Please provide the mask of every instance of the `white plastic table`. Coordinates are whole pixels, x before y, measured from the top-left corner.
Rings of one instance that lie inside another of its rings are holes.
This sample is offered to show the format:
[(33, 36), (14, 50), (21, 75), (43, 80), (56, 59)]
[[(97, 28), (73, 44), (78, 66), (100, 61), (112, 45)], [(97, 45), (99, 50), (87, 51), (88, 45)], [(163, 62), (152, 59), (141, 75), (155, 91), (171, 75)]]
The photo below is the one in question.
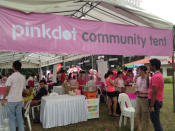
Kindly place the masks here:
[(85, 96), (80, 95), (80, 96), (61, 95), (57, 96), (51, 96), (43, 97), (41, 101), (40, 120), (42, 122), (43, 128), (50, 128), (60, 126), (64, 126), (70, 124), (76, 123), (84, 121), (87, 121), (88, 117), (87, 102), (86, 104)]
[(0, 127), (4, 126), (3, 125), (3, 120), (7, 118), (7, 110), (6, 106), (2, 106), (0, 101)]

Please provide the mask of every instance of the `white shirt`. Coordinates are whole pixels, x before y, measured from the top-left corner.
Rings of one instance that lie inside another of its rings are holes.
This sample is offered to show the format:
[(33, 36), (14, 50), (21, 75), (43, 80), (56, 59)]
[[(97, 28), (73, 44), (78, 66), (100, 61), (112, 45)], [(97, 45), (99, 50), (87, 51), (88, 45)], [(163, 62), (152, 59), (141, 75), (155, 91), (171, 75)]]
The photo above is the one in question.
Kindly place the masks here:
[(17, 72), (14, 73), (7, 79), (6, 86), (10, 86), (11, 87), (9, 91), (8, 98), (8, 102), (18, 102), (23, 101), (22, 93), (25, 88), (25, 82), (26, 84), (25, 78), (21, 73)]
[[(147, 83), (147, 79), (146, 78), (142, 78), (141, 76), (137, 78), (136, 83), (136, 87), (138, 91), (147, 91), (148, 90)], [(148, 95), (144, 94), (140, 94), (139, 96), (147, 97), (146, 96)]]

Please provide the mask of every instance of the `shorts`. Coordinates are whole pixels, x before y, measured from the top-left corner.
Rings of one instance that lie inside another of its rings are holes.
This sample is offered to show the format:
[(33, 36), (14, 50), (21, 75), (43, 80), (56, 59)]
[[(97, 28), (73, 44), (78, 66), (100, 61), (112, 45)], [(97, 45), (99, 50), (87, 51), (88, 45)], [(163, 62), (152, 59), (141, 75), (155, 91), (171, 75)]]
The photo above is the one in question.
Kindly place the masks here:
[(118, 94), (117, 91), (113, 91), (115, 92), (107, 92), (107, 96), (111, 98), (113, 97), (117, 97)]

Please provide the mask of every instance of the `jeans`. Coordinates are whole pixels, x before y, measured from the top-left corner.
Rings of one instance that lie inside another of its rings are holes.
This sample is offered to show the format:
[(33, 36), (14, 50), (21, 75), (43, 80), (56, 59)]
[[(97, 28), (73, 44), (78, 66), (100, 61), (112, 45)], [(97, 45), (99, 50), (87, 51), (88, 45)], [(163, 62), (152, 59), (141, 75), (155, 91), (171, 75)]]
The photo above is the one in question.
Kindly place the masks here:
[(7, 111), (9, 119), (10, 131), (16, 131), (16, 121), (17, 123), (18, 131), (24, 131), (24, 123), (22, 113), (22, 108), (24, 104), (22, 100), (21, 102), (8, 102), (7, 105)]
[[(150, 118), (153, 124), (155, 131), (163, 131), (163, 129), (160, 122), (160, 108), (161, 108), (163, 103), (159, 101), (155, 101), (154, 107), (155, 111), (154, 112), (150, 112)], [(151, 101), (150, 99), (149, 102), (149, 106), (151, 102)]]

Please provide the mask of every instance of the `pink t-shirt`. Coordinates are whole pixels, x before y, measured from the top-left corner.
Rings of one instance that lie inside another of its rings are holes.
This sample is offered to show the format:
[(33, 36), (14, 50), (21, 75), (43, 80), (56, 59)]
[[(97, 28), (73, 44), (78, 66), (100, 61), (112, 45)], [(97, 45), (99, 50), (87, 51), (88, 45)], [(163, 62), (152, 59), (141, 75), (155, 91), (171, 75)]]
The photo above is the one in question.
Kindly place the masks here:
[(150, 88), (148, 90), (148, 99), (151, 99), (152, 95), (152, 87), (154, 87), (154, 86), (158, 87), (158, 92), (157, 93), (156, 100), (161, 101), (163, 101), (163, 96), (164, 84), (164, 80), (162, 74), (159, 72), (156, 73), (152, 76), (150, 84)]
[(116, 79), (117, 85), (117, 91), (121, 92), (121, 88), (125, 87), (125, 84), (123, 78), (118, 78)]
[(132, 84), (133, 80), (133, 76), (130, 76), (127, 75), (123, 76), (123, 78), (124, 82), (125, 80), (125, 85), (127, 85), (127, 86), (131, 84)]
[(113, 81), (112, 80), (109, 76), (106, 80), (107, 88), (107, 92), (112, 92), (116, 91), (114, 86), (110, 84), (109, 80)]

